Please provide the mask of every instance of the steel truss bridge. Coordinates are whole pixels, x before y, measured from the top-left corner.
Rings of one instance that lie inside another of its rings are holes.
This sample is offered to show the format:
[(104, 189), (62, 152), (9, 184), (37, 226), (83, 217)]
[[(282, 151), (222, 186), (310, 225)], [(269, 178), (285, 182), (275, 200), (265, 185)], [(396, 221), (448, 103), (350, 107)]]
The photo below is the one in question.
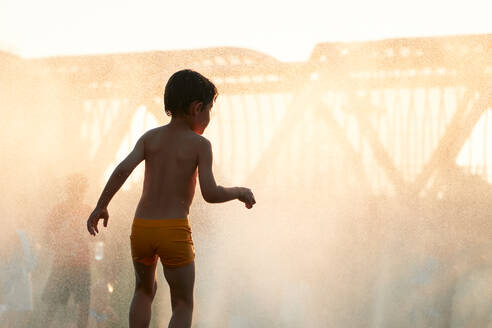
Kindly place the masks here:
[[(342, 43), (321, 43), (316, 45), (309, 60), (305, 62), (280, 62), (273, 58), (251, 50), (236, 48), (216, 48), (195, 50), (23, 59), (7, 54), (0, 54), (1, 64), (6, 74), (2, 80), (4, 98), (28, 107), (35, 117), (54, 120), (52, 133), (56, 135), (59, 156), (72, 158), (74, 162), (91, 162), (91, 174), (102, 176), (115, 161), (131, 148), (138, 137), (144, 130), (167, 121), (163, 108), (162, 95), (167, 78), (178, 69), (192, 68), (211, 78), (217, 85), (220, 93), (207, 134), (213, 141), (216, 165), (224, 175), (272, 186), (280, 184), (289, 188), (317, 190), (326, 186), (341, 188), (366, 188), (377, 194), (420, 195), (438, 192), (439, 179), (452, 171), (457, 164), (487, 180), (491, 179), (488, 123), (489, 113), (492, 103), (492, 35), (467, 36), (393, 39), (378, 41)], [(15, 75), (16, 79), (5, 78)]]

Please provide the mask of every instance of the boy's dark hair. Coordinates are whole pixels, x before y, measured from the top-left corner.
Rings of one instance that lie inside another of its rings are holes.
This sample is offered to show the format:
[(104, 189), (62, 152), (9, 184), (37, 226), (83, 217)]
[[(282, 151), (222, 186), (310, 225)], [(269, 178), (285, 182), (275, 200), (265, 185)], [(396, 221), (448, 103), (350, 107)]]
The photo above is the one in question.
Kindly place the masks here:
[(164, 95), (164, 104), (166, 114), (173, 117), (185, 114), (189, 114), (188, 110), (190, 104), (194, 101), (202, 101), (204, 106), (215, 100), (218, 94), (216, 87), (211, 81), (196, 71), (186, 69), (174, 73), (169, 79), (166, 85)]

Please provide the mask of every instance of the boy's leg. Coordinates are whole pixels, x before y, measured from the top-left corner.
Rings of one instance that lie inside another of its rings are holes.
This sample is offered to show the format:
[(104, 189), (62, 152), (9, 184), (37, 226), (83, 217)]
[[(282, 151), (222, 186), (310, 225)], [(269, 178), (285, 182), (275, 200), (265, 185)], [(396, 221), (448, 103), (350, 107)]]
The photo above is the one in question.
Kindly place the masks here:
[(170, 268), (163, 266), (165, 277), (170, 287), (172, 311), (172, 316), (169, 324), (169, 328), (191, 328), (193, 305), (193, 293), (195, 277), (195, 266), (194, 261), (189, 264), (178, 268)]
[(157, 262), (148, 266), (133, 260), (136, 282), (134, 296), (130, 306), (129, 323), (129, 328), (146, 328), (149, 326), (151, 317), (151, 305), (157, 289), (157, 284), (155, 278), (155, 273)]

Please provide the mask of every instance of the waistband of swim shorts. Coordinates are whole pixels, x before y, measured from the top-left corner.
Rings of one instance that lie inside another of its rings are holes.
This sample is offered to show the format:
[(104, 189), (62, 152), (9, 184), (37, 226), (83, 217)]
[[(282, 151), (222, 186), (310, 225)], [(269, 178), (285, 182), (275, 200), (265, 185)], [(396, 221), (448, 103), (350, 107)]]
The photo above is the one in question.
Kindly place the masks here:
[(133, 222), (133, 226), (145, 227), (152, 228), (161, 227), (165, 227), (184, 226), (189, 227), (189, 221), (187, 217), (183, 218), (163, 219), (150, 219), (134, 218)]

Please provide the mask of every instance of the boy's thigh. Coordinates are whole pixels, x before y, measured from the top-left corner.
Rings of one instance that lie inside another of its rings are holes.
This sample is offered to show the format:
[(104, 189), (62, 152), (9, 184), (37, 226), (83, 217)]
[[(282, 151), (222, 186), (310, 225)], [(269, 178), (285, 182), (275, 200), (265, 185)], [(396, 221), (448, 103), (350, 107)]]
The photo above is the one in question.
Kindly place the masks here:
[(170, 287), (172, 297), (176, 297), (182, 299), (193, 299), (193, 291), (195, 279), (195, 264), (193, 260), (192, 262), (186, 265), (177, 268), (167, 267), (163, 265), (163, 269), (165, 277)]
[(133, 262), (135, 274), (137, 288), (143, 288), (149, 291), (149, 292), (153, 292), (155, 281), (155, 274), (157, 263), (157, 261), (152, 264), (148, 265), (134, 260)]

